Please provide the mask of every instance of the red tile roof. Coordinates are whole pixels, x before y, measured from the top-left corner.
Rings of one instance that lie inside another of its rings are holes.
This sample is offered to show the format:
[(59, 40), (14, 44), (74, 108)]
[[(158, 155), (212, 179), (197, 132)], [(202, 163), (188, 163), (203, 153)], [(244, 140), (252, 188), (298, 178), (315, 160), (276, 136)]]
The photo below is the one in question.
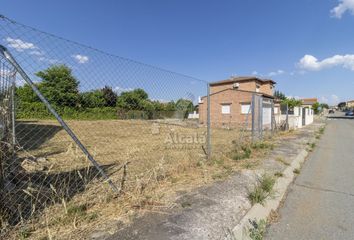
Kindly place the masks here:
[(302, 103), (306, 105), (311, 105), (318, 102), (318, 99), (316, 98), (303, 98), (305, 99), (301, 99)]
[(226, 84), (232, 83), (243, 82), (252, 81), (256, 81), (262, 83), (269, 83), (276, 84), (276, 82), (270, 79), (262, 79), (255, 77), (250, 76), (248, 77), (233, 77), (229, 79), (210, 83), (211, 86)]

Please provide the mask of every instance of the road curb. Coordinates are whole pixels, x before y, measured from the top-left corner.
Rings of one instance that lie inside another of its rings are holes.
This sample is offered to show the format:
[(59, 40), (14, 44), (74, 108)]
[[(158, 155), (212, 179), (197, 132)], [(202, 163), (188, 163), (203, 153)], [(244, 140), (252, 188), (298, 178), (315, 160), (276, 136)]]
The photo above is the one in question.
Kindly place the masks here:
[(237, 226), (232, 230), (233, 237), (237, 240), (250, 240), (249, 233), (249, 229), (252, 227), (250, 221), (254, 221), (266, 220), (272, 211), (276, 211), (284, 197), (290, 184), (292, 183), (295, 178), (294, 170), (300, 168), (302, 164), (306, 159), (309, 153), (308, 151), (302, 150), (295, 158), (292, 162), (283, 172), (283, 176), (277, 179), (273, 188), (275, 195), (267, 198), (263, 205), (259, 204), (255, 204), (246, 214), (241, 220)]

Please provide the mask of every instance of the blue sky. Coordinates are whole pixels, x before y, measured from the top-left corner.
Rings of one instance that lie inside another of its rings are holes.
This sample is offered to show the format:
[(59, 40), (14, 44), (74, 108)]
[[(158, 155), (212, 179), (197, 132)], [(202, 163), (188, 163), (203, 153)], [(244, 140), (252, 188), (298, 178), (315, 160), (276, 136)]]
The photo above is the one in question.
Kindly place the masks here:
[(228, 78), (232, 75), (248, 75), (255, 74), (278, 81), (277, 88), (290, 96), (307, 97), (317, 97), (323, 102), (333, 103), (353, 99), (354, 79), (354, 0), (299, 0), (295, 1), (273, 0), (225, 0), (221, 1), (199, 0), (130, 0), (124, 1), (112, 0), (100, 1), (94, 0), (26, 1), (2, 0), (0, 13), (19, 22), (59, 36), (101, 49), (107, 52), (196, 77), (208, 81), (215, 81)]

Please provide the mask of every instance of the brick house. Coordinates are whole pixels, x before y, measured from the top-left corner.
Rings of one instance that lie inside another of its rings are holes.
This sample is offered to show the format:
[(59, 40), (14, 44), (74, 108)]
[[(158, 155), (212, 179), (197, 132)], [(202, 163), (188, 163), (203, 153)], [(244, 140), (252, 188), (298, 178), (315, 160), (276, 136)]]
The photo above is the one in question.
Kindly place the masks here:
[[(231, 79), (210, 83), (210, 108), (211, 126), (221, 127), (226, 126), (228, 127), (237, 126), (246, 122), (246, 118), (251, 122), (250, 109), (253, 94), (255, 94), (263, 97), (264, 102), (269, 102), (274, 99), (273, 95), (275, 82), (272, 80), (265, 80), (254, 77), (232, 77)], [(199, 100), (199, 120), (200, 124), (207, 124), (207, 97), (205, 96)]]
[(318, 99), (316, 98), (303, 98), (305, 99), (300, 99), (302, 102), (302, 107), (312, 109), (312, 105), (318, 102)]
[(350, 108), (354, 108), (354, 100), (350, 100), (352, 101), (348, 101), (346, 104), (347, 107)]

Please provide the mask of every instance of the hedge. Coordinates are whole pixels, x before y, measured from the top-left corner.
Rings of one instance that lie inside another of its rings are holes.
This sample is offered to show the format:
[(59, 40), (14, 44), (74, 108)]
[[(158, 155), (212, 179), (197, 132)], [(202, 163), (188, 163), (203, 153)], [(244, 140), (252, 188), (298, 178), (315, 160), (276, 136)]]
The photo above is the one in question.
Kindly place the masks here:
[[(186, 114), (186, 111), (151, 111), (133, 110), (129, 110), (119, 109), (115, 107), (84, 108), (64, 107), (59, 107), (53, 106), (58, 113), (63, 119), (84, 120), (101, 120), (124, 119), (146, 119), (144, 120), (152, 119), (175, 118), (183, 119)], [(17, 105), (17, 109), (16, 116), (19, 119), (54, 119), (54, 117), (49, 111), (43, 103), (39, 102), (31, 103), (26, 102), (22, 102)]]
[[(113, 107), (89, 108), (82, 109), (78, 108), (62, 107), (57, 107), (53, 106), (58, 113), (63, 119), (88, 120), (92, 120), (117, 119), (117, 109)], [(54, 119), (54, 117), (49, 111), (44, 104), (39, 102), (37, 103), (28, 103), (25, 102), (18, 104), (17, 108), (16, 117), (19, 119)]]

